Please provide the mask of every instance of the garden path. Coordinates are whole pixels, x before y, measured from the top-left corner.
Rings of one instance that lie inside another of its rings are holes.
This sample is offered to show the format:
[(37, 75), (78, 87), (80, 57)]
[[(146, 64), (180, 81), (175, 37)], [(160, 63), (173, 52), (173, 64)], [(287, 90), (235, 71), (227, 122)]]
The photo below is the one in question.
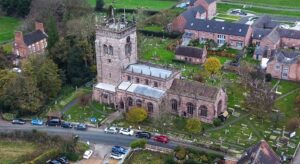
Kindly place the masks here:
[(77, 98), (75, 99), (68, 104), (63, 108), (62, 113), (63, 113), (67, 112), (70, 108), (77, 104), (77, 103), (79, 99), (80, 98)]
[(221, 126), (214, 128), (212, 128), (205, 131), (209, 132), (216, 131), (221, 129), (225, 127), (238, 121), (250, 115), (251, 114), (247, 113), (243, 115), (242, 115), (239, 117), (227, 122)]

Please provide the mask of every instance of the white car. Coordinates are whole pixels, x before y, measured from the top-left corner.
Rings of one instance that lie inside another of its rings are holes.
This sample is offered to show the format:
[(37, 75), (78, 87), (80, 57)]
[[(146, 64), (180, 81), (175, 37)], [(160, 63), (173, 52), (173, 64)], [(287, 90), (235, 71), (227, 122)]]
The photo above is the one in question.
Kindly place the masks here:
[(134, 133), (134, 131), (129, 128), (122, 128), (119, 133), (125, 135), (132, 136)]
[(93, 150), (89, 150), (85, 151), (85, 152), (83, 156), (84, 159), (89, 159), (93, 153)]
[(116, 127), (108, 127), (106, 128), (105, 128), (104, 132), (107, 133), (113, 134), (117, 134), (118, 132), (118, 128)]
[(120, 160), (124, 158), (124, 154), (114, 153), (112, 152), (110, 156), (112, 158), (118, 160)]

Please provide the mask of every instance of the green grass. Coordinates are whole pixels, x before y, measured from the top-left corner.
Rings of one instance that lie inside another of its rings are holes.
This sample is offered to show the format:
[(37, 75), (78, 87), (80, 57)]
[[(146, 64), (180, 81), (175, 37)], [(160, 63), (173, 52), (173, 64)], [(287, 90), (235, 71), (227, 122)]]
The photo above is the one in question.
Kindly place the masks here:
[(270, 0), (266, 1), (260, 0), (241, 0), (243, 1), (239, 0), (227, 0), (227, 1), (240, 3), (247, 4), (259, 5), (266, 6), (283, 7), (296, 8), (300, 8), (300, 3), (296, 3), (296, 0)]
[(0, 15), (0, 44), (4, 42), (6, 42), (12, 40), (14, 36), (14, 32), (18, 27), (20, 25), (21, 21), (15, 18), (9, 17), (5, 17), (7, 16), (1, 17)]
[(164, 29), (160, 26), (156, 25), (152, 25), (150, 26), (146, 26), (142, 29), (145, 30), (158, 32), (162, 32), (163, 30)]
[(134, 163), (139, 164), (164, 164), (166, 159), (168, 155), (160, 153), (145, 150), (138, 152), (134, 152), (130, 160), (123, 162), (126, 164), (130, 164)]
[(219, 59), (222, 65), (226, 62), (229, 61), (233, 60), (232, 59), (232, 58), (225, 57), (213, 55), (208, 55), (208, 57), (214, 57)]
[(111, 108), (105, 107), (104, 106), (104, 105), (94, 102), (93, 102), (83, 107), (78, 104), (77, 104), (69, 109), (65, 114), (66, 116), (66, 120), (70, 121), (81, 122), (89, 122), (91, 117), (92, 119), (93, 117), (97, 118), (100, 123), (107, 115), (113, 111)]
[(37, 145), (34, 144), (29, 142), (18, 140), (11, 140), (3, 139), (1, 140), (0, 141), (0, 159), (1, 163), (8, 164), (16, 163), (16, 159), (17, 161), (20, 157), (28, 155), (32, 153), (38, 148)]
[[(249, 8), (243, 9), (247, 12), (261, 14), (279, 15), (283, 16), (294, 17), (300, 17), (300, 11), (298, 12), (289, 11), (275, 10), (266, 9), (251, 7), (253, 8)], [(240, 9), (244, 6), (240, 5), (236, 5), (224, 4), (218, 3), (217, 5), (217, 9), (218, 13), (223, 13), (221, 14), (227, 13), (228, 10), (233, 9), (240, 8)]]
[[(154, 10), (158, 10), (171, 8), (173, 6), (179, 1), (176, 0), (104, 0), (105, 4), (105, 6), (111, 5), (113, 1), (115, 1), (114, 6), (114, 7), (118, 8), (135, 9), (139, 9)], [(88, 0), (91, 5), (94, 6), (95, 6), (96, 2), (96, 0)]]

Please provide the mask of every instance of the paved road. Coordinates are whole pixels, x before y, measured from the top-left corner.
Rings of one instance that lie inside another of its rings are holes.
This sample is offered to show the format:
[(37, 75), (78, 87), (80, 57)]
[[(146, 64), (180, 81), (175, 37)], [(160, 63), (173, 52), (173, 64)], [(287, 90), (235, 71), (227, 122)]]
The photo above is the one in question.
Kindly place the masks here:
[[(131, 136), (127, 136), (116, 134), (106, 134), (103, 129), (90, 128), (86, 131), (79, 131), (72, 129), (66, 129), (58, 127), (35, 126), (33, 126), (28, 124), (24, 125), (13, 125), (9, 123), (6, 123), (0, 122), (0, 132), (5, 132), (17, 130), (29, 130), (36, 129), (39, 131), (47, 132), (48, 134), (55, 135), (60, 135), (62, 136), (75, 134), (73, 135), (78, 135), (82, 141), (88, 141), (91, 143), (101, 143), (114, 145), (129, 146), (132, 141), (136, 139), (135, 137)], [(195, 146), (190, 144), (186, 144), (173, 141), (171, 141), (167, 144), (158, 143), (158, 142), (149, 139), (148, 144), (164, 147), (173, 149), (174, 148), (179, 145), (196, 149), (198, 150), (216, 154), (221, 155), (225, 155), (225, 153), (209, 149), (203, 147)]]

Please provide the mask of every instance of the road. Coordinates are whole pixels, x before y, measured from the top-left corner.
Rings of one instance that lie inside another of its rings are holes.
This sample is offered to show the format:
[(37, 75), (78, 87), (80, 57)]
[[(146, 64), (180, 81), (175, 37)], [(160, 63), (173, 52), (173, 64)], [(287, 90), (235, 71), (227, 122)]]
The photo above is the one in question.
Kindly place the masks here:
[[(62, 136), (69, 135), (75, 134), (73, 135), (78, 135), (82, 141), (88, 141), (91, 143), (95, 143), (95, 144), (99, 143), (113, 145), (129, 146), (132, 141), (136, 139), (134, 136), (127, 136), (116, 134), (106, 134), (103, 129), (91, 128), (90, 128), (86, 131), (80, 131), (72, 129), (66, 129), (59, 127), (34, 126), (28, 124), (22, 125), (13, 125), (9, 123), (1, 122), (0, 120), (0, 132), (6, 132), (18, 130), (23, 131), (29, 131), (33, 129), (35, 129), (39, 131), (46, 132), (49, 134), (54, 135), (58, 135)], [(197, 150), (220, 155), (225, 155), (225, 153), (218, 151), (213, 150), (203, 147), (195, 146), (191, 144), (187, 144), (173, 141), (171, 141), (167, 144), (160, 143), (153, 140), (148, 140), (148, 144), (172, 149), (179, 145), (192, 148)]]

